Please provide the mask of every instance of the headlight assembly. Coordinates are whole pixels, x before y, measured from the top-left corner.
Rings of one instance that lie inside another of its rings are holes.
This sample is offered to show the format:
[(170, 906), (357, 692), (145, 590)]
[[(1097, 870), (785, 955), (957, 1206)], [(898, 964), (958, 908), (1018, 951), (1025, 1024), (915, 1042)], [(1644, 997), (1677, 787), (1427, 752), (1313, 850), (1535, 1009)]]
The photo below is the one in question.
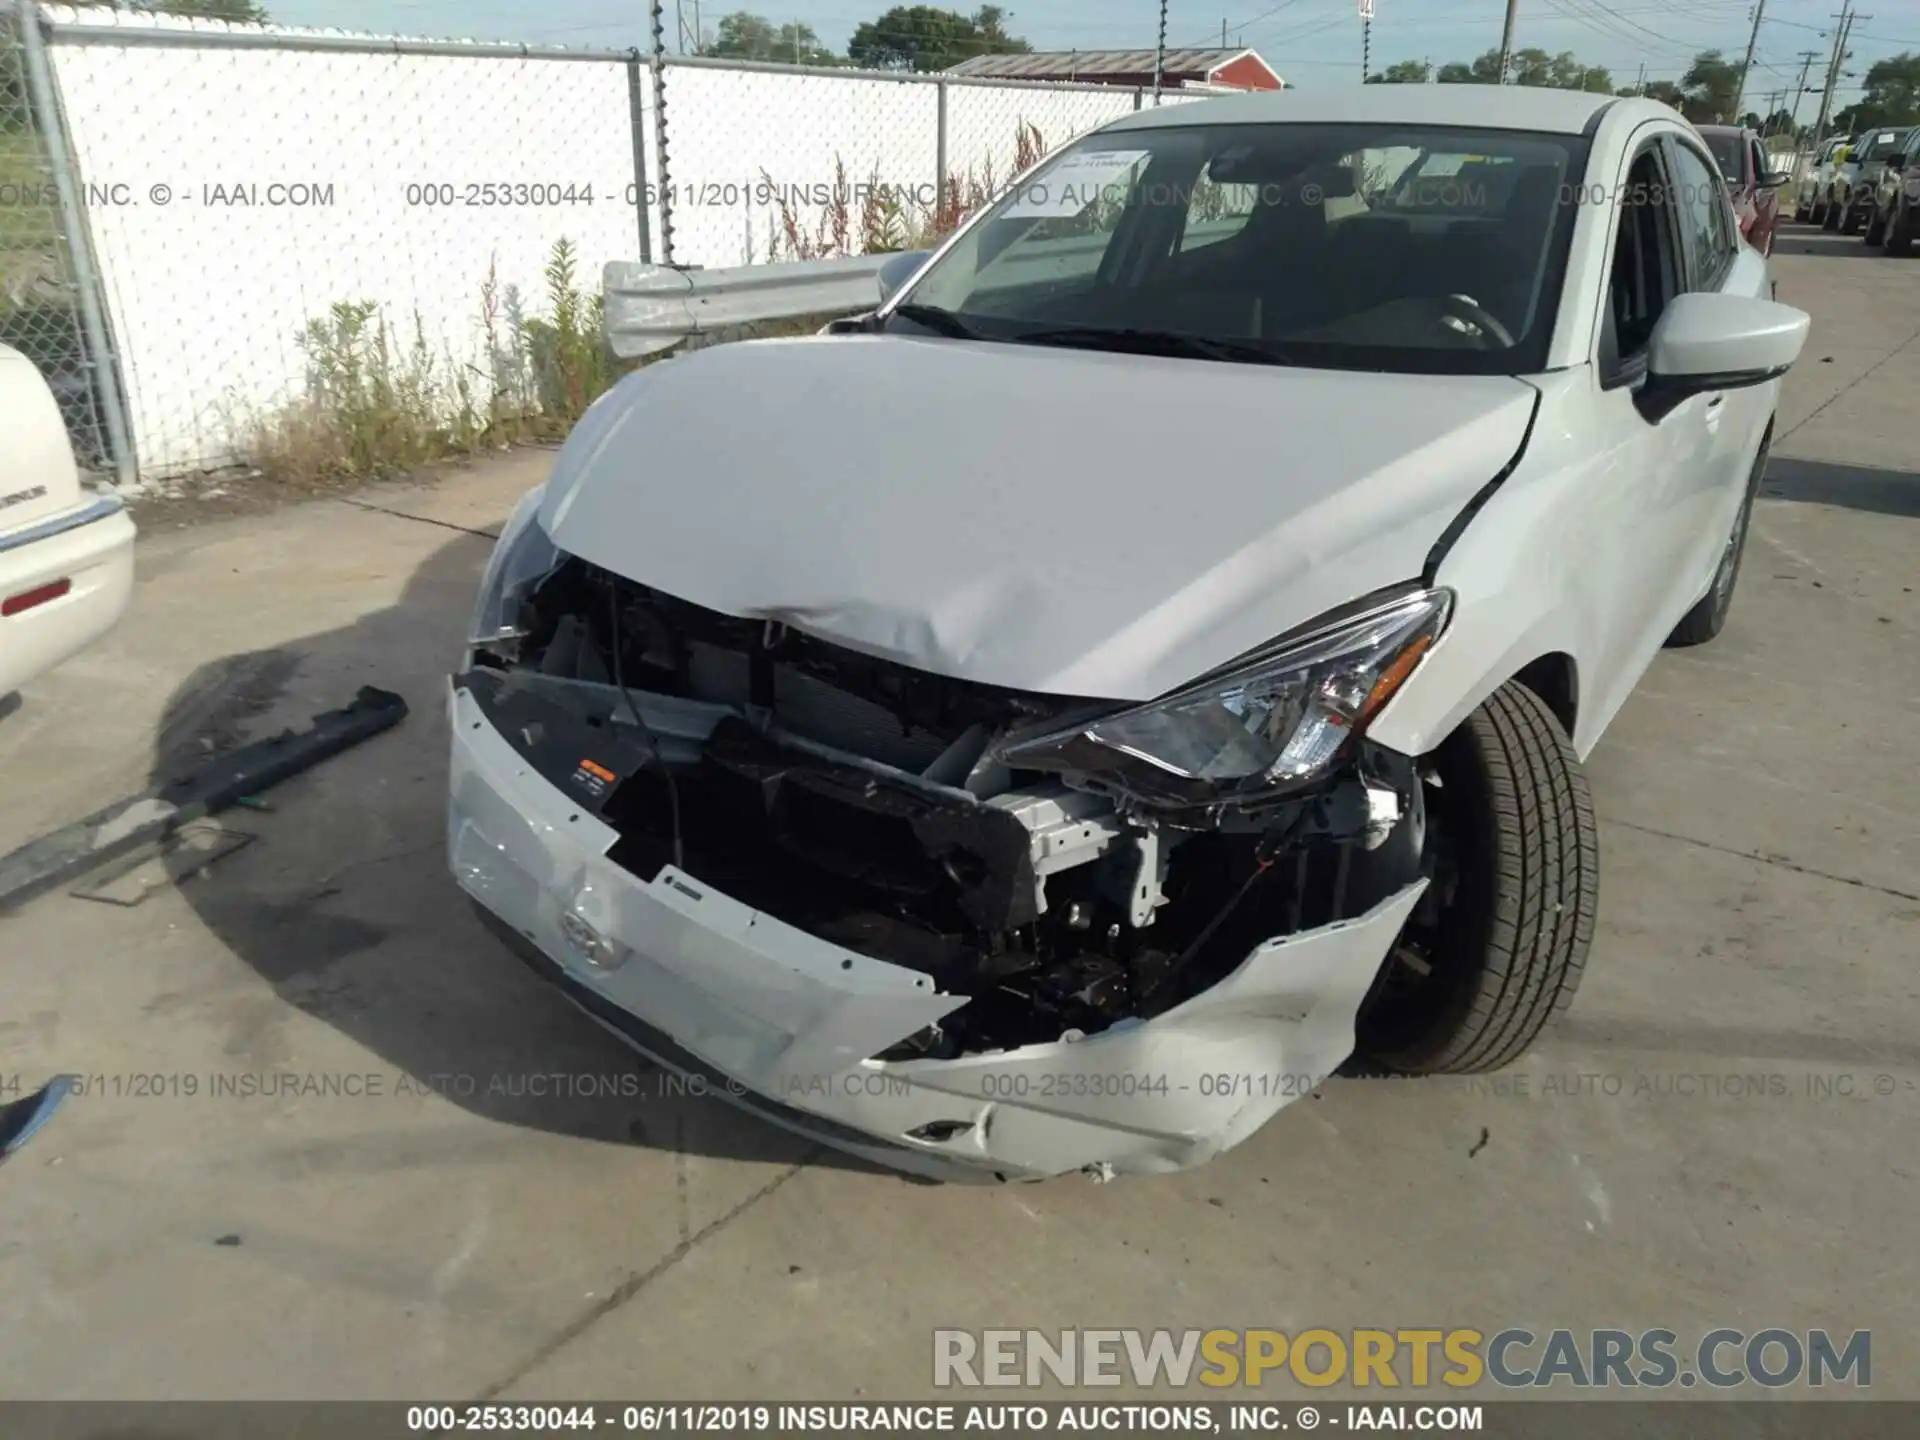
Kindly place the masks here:
[(545, 490), (544, 484), (525, 495), (511, 514), (488, 561), (468, 636), (469, 650), (484, 648), (510, 657), (524, 634), (519, 624), (521, 604), (532, 588), (556, 568), (564, 557), (538, 522), (538, 514)]
[(1412, 591), (1284, 641), (1190, 687), (1150, 703), (1033, 737), (1015, 737), (995, 757), (1013, 769), (1074, 772), (1123, 790), (1150, 807), (1177, 809), (1240, 803), (1284, 794), (1323, 778), (1352, 747), (1366, 726), (1413, 672), (1446, 625), (1454, 597), (1447, 589)]

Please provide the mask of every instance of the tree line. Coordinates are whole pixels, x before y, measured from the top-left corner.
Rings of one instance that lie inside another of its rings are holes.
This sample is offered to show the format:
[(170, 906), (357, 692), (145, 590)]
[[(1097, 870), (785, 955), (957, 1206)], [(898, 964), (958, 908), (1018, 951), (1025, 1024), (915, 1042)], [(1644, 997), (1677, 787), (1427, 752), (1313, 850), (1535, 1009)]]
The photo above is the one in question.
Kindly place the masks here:
[[(1570, 51), (1552, 55), (1537, 48), (1514, 53), (1510, 69), (1511, 84), (1626, 96), (1641, 95), (1667, 103), (1697, 123), (1734, 123), (1733, 113), (1741, 93), (1741, 65), (1718, 50), (1701, 51), (1678, 82), (1661, 80), (1619, 87), (1607, 67), (1581, 63)], [(1905, 53), (1876, 62), (1866, 73), (1861, 100), (1836, 112), (1830, 120), (1829, 133), (1852, 133), (1874, 127), (1920, 124), (1920, 54)], [(1436, 67), (1424, 60), (1402, 60), (1366, 77), (1367, 84), (1500, 83), (1500, 51), (1492, 48), (1470, 62), (1453, 62)], [(1737, 122), (1763, 134), (1809, 134), (1812, 117), (1796, 122), (1790, 88), (1764, 85), (1749, 74), (1745, 100), (1763, 99), (1769, 90), (1788, 101), (1765, 116), (1748, 108)], [(1817, 114), (1817, 102), (1801, 107)]]
[(1000, 6), (982, 5), (970, 15), (926, 5), (897, 6), (856, 28), (843, 55), (824, 46), (811, 26), (798, 22), (776, 24), (762, 16), (741, 10), (720, 18), (711, 36), (701, 35), (696, 53), (710, 56), (822, 66), (848, 66), (866, 69), (939, 71), (980, 55), (1032, 52), (1029, 42), (1006, 32), (1007, 12)]

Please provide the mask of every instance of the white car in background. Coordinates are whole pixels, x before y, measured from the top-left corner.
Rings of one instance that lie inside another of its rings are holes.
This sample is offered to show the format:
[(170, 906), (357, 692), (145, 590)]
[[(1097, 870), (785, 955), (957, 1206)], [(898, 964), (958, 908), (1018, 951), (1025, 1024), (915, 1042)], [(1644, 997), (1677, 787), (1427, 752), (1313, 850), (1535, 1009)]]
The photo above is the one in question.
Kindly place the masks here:
[(1798, 186), (1793, 218), (1802, 223), (1825, 224), (1830, 206), (1828, 200), (1840, 167), (1855, 143), (1851, 135), (1829, 138), (1807, 162), (1807, 169)]
[(18, 351), (0, 343), (0, 701), (98, 639), (116, 624), (129, 602), (133, 582), (135, 526), (117, 493), (91, 493), (83, 487), (59, 406), (49, 386), (31, 362)]
[(1783, 376), (1805, 344), (1807, 315), (1771, 301), (1767, 260), (1742, 243), (1719, 166), (1691, 126), (1656, 102), (1515, 87), (1362, 86), (1213, 100), (1133, 114), (1068, 145), (931, 256), (897, 261), (879, 310), (814, 337), (714, 346), (631, 374), (594, 406), (506, 527), (484, 581), (464, 670), (451, 681), (450, 866), (493, 930), (574, 1001), (643, 1051), (781, 1124), (901, 1169), (1007, 1178), (1177, 1169), (1232, 1147), (1351, 1058), (1408, 1075), (1490, 1070), (1515, 1061), (1576, 992), (1597, 918), (1598, 844), (1582, 763), (1663, 645), (1710, 641), (1726, 621)]

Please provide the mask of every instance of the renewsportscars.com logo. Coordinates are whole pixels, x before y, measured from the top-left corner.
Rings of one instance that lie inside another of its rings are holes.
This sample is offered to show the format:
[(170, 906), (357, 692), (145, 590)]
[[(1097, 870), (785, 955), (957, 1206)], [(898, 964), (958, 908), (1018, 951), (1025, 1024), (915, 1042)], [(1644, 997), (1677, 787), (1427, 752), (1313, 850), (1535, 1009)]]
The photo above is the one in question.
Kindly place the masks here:
[(1842, 1340), (1821, 1329), (1713, 1329), (1689, 1344), (1671, 1330), (1558, 1329), (1542, 1334), (1516, 1326), (1491, 1333), (1473, 1329), (1231, 1330), (936, 1330), (933, 1334), (933, 1384), (939, 1388), (1131, 1386), (1135, 1389), (1296, 1385), (1389, 1389), (1468, 1388), (1489, 1384), (1503, 1388), (1713, 1388), (1845, 1385), (1864, 1389), (1871, 1385), (1871, 1331), (1854, 1331)]

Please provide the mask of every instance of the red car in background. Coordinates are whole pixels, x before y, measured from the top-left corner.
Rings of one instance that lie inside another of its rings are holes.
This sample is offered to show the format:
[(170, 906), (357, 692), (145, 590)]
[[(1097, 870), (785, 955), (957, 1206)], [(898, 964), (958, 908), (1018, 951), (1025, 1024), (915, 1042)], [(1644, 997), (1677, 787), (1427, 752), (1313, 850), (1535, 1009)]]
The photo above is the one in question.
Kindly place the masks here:
[(1741, 127), (1705, 125), (1696, 127), (1715, 157), (1726, 180), (1744, 239), (1763, 255), (1770, 254), (1779, 212), (1780, 189), (1790, 177), (1787, 173), (1770, 170), (1767, 155), (1753, 131)]

